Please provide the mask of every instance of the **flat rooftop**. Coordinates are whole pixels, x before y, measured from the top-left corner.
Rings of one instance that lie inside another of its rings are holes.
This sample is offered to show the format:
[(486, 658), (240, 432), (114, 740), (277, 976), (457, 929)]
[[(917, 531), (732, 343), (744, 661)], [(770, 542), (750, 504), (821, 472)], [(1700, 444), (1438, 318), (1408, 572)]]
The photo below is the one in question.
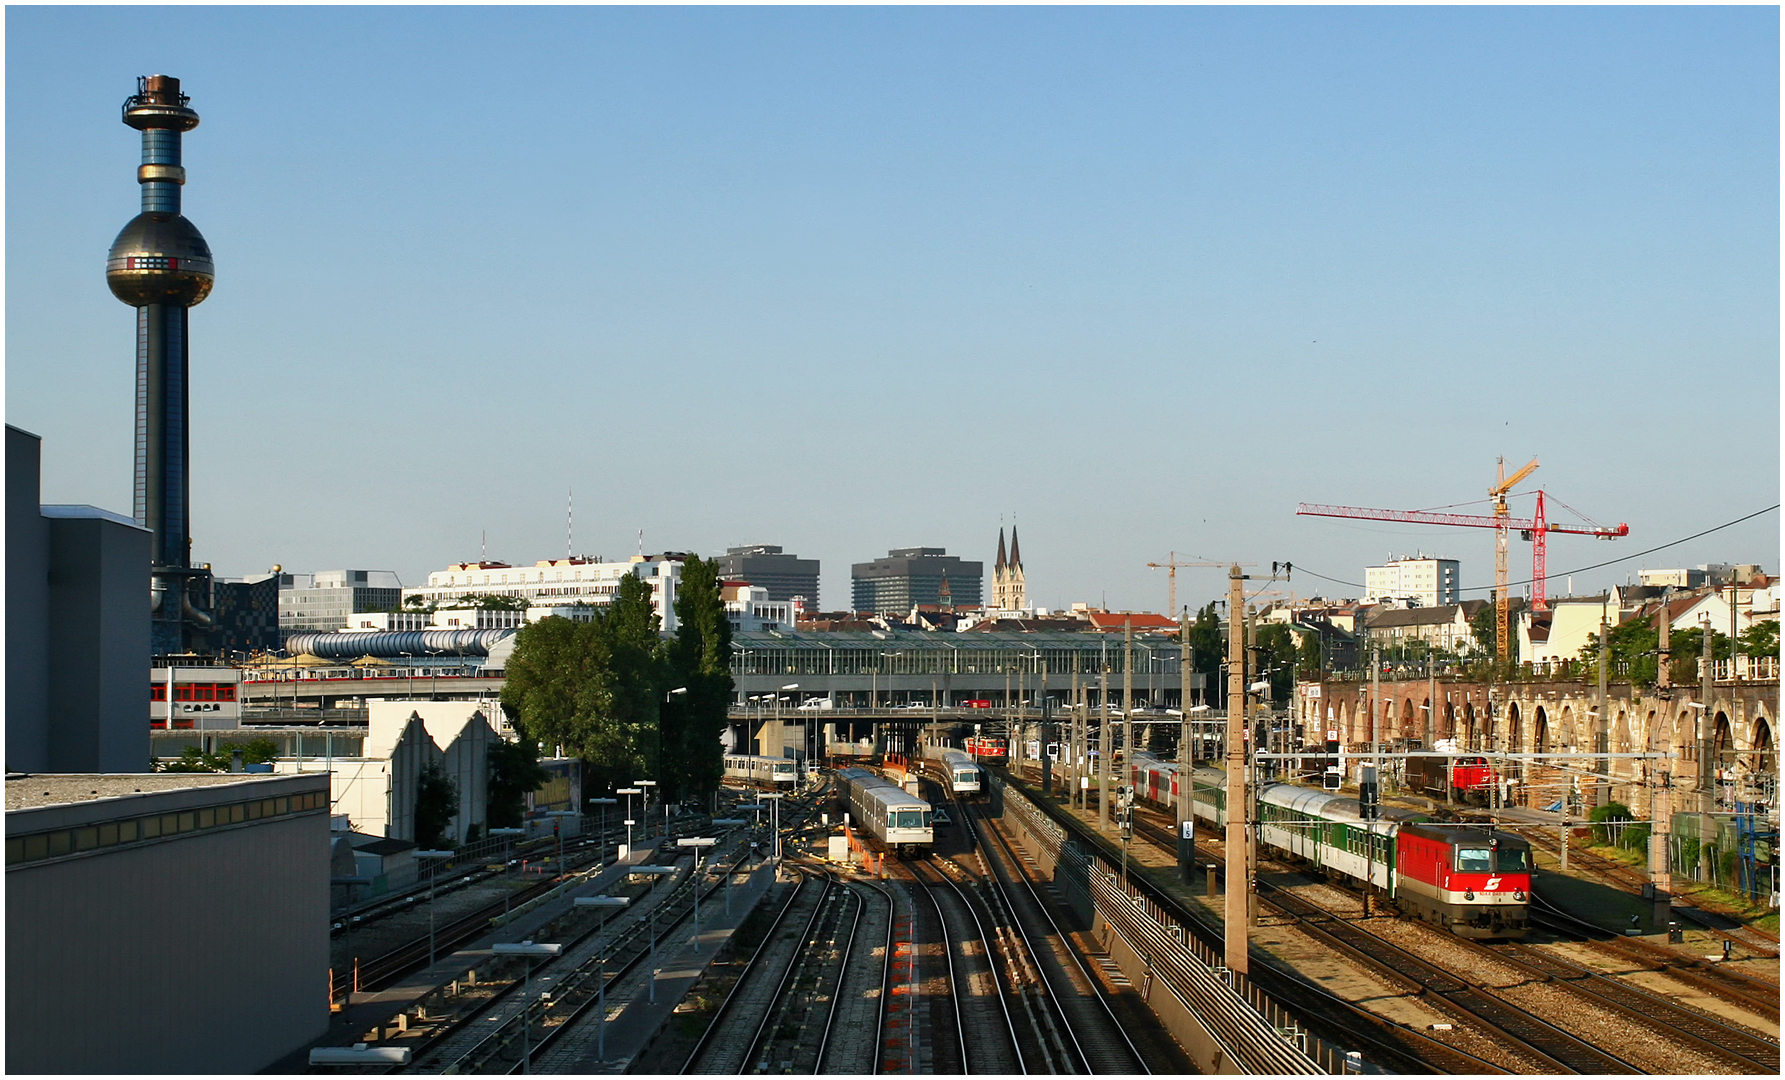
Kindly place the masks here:
[(208, 787), (270, 779), (268, 774), (222, 773), (153, 773), (149, 774), (32, 774), (21, 778), (8, 777), (6, 781), (6, 810), (10, 811), (55, 805), (73, 804), (129, 795)]

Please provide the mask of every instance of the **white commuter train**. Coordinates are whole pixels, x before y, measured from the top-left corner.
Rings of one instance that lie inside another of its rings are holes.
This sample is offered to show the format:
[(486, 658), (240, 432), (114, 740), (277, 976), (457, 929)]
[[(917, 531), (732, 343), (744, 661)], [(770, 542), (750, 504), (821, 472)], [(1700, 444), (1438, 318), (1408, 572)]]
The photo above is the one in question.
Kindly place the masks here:
[(745, 781), (777, 788), (790, 788), (796, 785), (798, 780), (798, 762), (790, 758), (779, 758), (757, 755), (725, 754), (723, 760), (725, 778)]
[(982, 791), (984, 786), (984, 770), (971, 755), (963, 751), (939, 745), (925, 745), (923, 752), (925, 761), (943, 777), (945, 789), (952, 798), (977, 798)]
[(933, 809), (927, 801), (912, 795), (874, 772), (860, 768), (845, 768), (836, 773), (840, 799), (847, 808), (855, 825), (881, 843), (886, 849), (906, 853), (929, 848), (934, 843)]

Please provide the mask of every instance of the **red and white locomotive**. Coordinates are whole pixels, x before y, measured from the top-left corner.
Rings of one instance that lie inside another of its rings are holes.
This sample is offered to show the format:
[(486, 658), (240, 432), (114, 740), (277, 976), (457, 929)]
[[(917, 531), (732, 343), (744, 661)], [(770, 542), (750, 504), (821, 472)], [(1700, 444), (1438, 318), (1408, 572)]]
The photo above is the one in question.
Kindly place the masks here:
[(964, 739), (964, 750), (983, 765), (1004, 765), (1008, 759), (1008, 745), (1005, 739), (986, 736), (972, 736)]
[[(1385, 807), (1380, 820), (1365, 822), (1356, 796), (1276, 782), (1258, 789), (1258, 831), (1259, 843), (1302, 859), (1327, 873), (1361, 883), (1368, 879), (1394, 899), (1405, 913), (1470, 938), (1523, 938), (1526, 934), (1532, 863), (1529, 843), (1513, 834), (1475, 827), (1427, 824), (1418, 815)], [(1137, 752), (1126, 771), (1138, 799), (1175, 812), (1180, 779), (1177, 765)], [(1203, 766), (1191, 774), (1191, 802), (1194, 816), (1224, 829), (1226, 771)]]

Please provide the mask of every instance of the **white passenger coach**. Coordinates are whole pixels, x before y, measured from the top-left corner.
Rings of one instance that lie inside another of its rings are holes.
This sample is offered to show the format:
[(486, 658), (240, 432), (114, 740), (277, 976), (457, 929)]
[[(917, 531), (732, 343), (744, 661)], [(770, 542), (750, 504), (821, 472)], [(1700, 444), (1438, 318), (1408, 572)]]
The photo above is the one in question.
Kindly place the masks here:
[(790, 788), (796, 785), (798, 780), (798, 762), (793, 759), (753, 755), (725, 754), (724, 759), (724, 777), (779, 788)]
[(929, 848), (933, 843), (933, 811), (930, 804), (867, 769), (846, 767), (836, 774), (841, 798), (856, 825), (880, 842), (887, 849), (905, 853)]

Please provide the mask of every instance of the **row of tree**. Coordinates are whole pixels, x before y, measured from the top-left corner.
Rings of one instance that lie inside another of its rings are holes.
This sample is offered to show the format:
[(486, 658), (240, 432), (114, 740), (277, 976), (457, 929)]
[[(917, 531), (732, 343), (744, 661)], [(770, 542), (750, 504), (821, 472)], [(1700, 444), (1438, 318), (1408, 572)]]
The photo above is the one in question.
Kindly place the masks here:
[(509, 664), (501, 704), (522, 740), (583, 759), (586, 788), (605, 791), (640, 778), (656, 779), (666, 799), (701, 796), (717, 790), (722, 774), (721, 738), (732, 693), (730, 624), (723, 606), (718, 562), (690, 556), (684, 564), (674, 608), (678, 625), (674, 637), (663, 638), (647, 582), (633, 575), (622, 576), (611, 604), (591, 610), (588, 621), (549, 617), (521, 629)]

